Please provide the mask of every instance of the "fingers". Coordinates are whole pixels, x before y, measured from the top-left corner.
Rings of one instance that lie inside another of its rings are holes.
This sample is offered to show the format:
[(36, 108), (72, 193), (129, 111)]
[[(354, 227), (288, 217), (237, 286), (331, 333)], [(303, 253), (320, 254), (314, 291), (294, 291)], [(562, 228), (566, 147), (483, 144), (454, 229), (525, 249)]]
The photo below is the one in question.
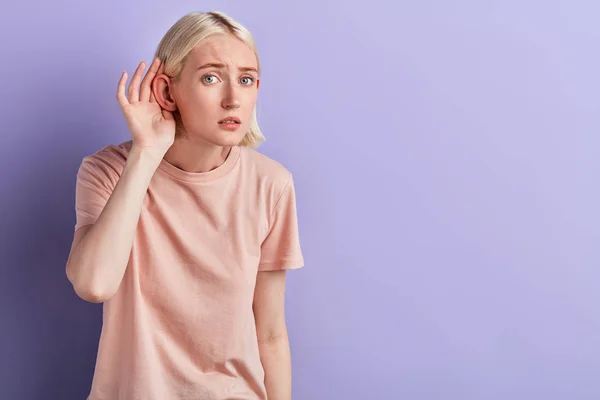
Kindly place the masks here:
[(151, 91), (152, 93), (151, 86), (153, 80), (156, 75), (162, 61), (158, 58), (156, 58), (151, 65), (143, 80), (141, 84), (141, 89), (139, 97), (139, 101), (151, 101)]
[(128, 97), (130, 102), (139, 102), (139, 92), (138, 88), (140, 84), (141, 77), (145, 68), (145, 63), (143, 60), (138, 66), (133, 76), (128, 89)]
[(124, 71), (123, 72), (117, 86), (117, 100), (120, 106), (123, 107), (128, 104), (129, 104), (129, 102), (125, 94), (125, 87), (127, 79), (127, 73), (128, 72)]
[(138, 91), (138, 87), (145, 68), (145, 62), (143, 61), (139, 64), (127, 89), (127, 95), (125, 94), (128, 75), (126, 71), (123, 72), (119, 80), (117, 88), (117, 102), (123, 107), (131, 103), (141, 101), (149, 101), (155, 103), (157, 103), (152, 90), (152, 83), (155, 77), (163, 67), (160, 59), (156, 58), (151, 65), (149, 70), (145, 76), (141, 83), (141, 91)]

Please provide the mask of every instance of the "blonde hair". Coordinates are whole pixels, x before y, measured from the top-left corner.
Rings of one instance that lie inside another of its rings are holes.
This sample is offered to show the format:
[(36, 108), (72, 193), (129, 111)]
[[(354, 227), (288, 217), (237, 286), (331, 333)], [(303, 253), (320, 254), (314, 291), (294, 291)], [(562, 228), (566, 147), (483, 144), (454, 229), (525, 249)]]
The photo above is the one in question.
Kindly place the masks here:
[[(256, 56), (258, 73), (260, 77), (260, 63), (255, 42), (250, 32), (243, 26), (232, 18), (222, 12), (214, 11), (210, 12), (191, 12), (181, 18), (168, 30), (159, 43), (154, 58), (160, 58), (162, 65), (162, 72), (174, 80), (178, 80), (190, 53), (197, 44), (209, 36), (216, 34), (226, 34), (235, 36), (251, 48)], [(251, 118), (249, 130), (239, 144), (240, 146), (257, 147), (266, 140), (258, 125), (255, 106)], [(178, 126), (177, 131), (178, 136), (184, 135), (181, 130), (182, 124), (180, 113), (176, 110), (174, 117)]]

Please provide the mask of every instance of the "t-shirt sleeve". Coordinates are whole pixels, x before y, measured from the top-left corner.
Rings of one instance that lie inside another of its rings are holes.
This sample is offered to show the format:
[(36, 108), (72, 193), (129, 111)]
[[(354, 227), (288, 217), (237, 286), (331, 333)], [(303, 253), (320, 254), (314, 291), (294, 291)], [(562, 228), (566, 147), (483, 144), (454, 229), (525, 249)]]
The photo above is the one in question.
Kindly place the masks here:
[(94, 224), (105, 206), (114, 188), (116, 182), (115, 171), (108, 165), (97, 160), (96, 158), (88, 156), (84, 158), (79, 168), (77, 175), (75, 200), (76, 220), (75, 231), (84, 226)]
[(270, 219), (270, 227), (269, 232), (261, 246), (261, 258), (258, 269), (260, 271), (264, 271), (290, 269), (296, 269), (304, 266), (304, 261), (300, 245), (295, 194), (295, 189), (291, 173), (289, 179), (284, 189), (275, 206)]

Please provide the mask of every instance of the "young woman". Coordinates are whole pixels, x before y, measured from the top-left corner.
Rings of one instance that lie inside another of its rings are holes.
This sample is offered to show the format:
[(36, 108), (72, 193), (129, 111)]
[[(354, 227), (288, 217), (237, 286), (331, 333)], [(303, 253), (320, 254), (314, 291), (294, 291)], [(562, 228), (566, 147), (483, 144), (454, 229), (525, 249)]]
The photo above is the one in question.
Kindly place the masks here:
[(130, 141), (106, 147), (84, 158), (77, 175), (76, 198), (76, 223), (73, 243), (66, 267), (67, 276), (77, 294), (89, 302), (103, 302), (103, 324), (89, 400), (160, 400), (291, 399), (291, 374), (290, 351), (284, 315), (285, 270), (303, 267), (298, 231), (293, 175), (283, 166), (253, 149), (264, 140), (255, 117), (260, 68), (255, 44), (249, 31), (222, 12), (190, 13), (173, 25), (162, 39), (147, 73), (143, 62), (138, 66), (126, 91), (127, 72), (121, 76), (116, 95), (132, 137)]

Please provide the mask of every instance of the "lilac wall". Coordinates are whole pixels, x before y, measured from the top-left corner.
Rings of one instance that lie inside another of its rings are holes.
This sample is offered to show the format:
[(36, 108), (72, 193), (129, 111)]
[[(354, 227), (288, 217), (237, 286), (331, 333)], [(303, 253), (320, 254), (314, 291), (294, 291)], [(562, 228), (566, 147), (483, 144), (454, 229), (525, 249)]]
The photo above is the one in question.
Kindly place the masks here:
[(362, 2), (306, 0), (284, 4), (279, 1), (56, 1), (4, 1), (0, 7), (0, 120), (2, 124), (0, 153), (0, 399), (84, 399), (91, 382), (101, 322), (101, 307), (78, 299), (67, 282), (64, 266), (72, 238), (75, 174), (81, 158), (105, 145), (129, 139), (114, 95), (121, 70), (132, 71), (141, 59), (149, 60), (166, 29), (187, 11), (219, 9), (229, 13), (254, 31), (265, 68), (259, 98), (259, 119), (269, 140), (260, 150), (284, 163), (295, 174), (305, 269), (290, 274), (287, 307), (293, 356), (295, 400), (436, 399), (484, 400), (600, 399), (600, 192), (599, 47), (598, 3), (592, 0), (548, 1), (376, 1)]

